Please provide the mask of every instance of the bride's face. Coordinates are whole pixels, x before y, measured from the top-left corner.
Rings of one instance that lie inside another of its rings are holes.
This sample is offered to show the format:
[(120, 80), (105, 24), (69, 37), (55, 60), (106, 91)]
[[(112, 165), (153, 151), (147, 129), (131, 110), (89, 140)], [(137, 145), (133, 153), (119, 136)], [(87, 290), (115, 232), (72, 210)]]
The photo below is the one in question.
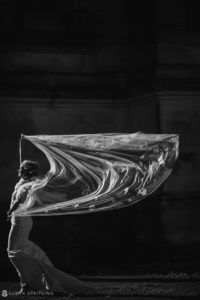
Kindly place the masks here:
[(31, 172), (30, 171), (26, 166), (22, 165), (20, 165), (20, 167), (18, 171), (18, 177), (24, 179), (25, 180), (29, 180), (29, 177), (31, 176), (27, 175)]
[(24, 168), (20, 166), (19, 170), (18, 171), (18, 177), (26, 180), (28, 179), (26, 175), (25, 175), (23, 171), (25, 171), (22, 169)]
[(22, 167), (20, 166), (18, 170), (18, 177), (21, 177), (22, 176), (21, 171), (22, 173)]

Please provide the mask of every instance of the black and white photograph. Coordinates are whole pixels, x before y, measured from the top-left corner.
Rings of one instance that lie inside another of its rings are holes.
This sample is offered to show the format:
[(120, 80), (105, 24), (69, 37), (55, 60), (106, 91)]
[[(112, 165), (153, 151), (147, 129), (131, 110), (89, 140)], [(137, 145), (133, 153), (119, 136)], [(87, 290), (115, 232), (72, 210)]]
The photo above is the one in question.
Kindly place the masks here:
[(200, 22), (198, 5), (194, 1), (182, 0), (153, 0), (149, 1), (113, 0), (0, 0), (0, 134), (1, 138), (0, 157), (0, 234), (1, 238), (0, 259), (0, 295), (1, 299), (48, 300), (58, 299), (91, 300), (168, 300), (200, 297), (200, 48)]

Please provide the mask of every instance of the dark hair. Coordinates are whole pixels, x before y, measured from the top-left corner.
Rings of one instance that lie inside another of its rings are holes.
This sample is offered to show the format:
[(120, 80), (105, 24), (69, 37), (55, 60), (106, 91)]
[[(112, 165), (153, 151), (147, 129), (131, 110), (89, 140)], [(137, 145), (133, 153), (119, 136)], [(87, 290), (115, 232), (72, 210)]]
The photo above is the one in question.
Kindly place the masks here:
[(30, 160), (24, 160), (20, 165), (20, 167), (18, 171), (18, 173), (19, 177), (23, 177), (22, 178), (30, 180), (32, 178), (36, 176), (38, 176), (39, 170), (38, 170), (39, 168), (38, 163)]

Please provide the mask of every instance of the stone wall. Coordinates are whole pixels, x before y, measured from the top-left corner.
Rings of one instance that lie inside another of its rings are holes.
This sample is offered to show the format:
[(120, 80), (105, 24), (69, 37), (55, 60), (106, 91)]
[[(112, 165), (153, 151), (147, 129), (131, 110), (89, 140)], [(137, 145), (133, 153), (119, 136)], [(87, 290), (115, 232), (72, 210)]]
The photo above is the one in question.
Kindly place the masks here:
[[(26, 2), (9, 0), (0, 2), (1, 25), (0, 68), (0, 113), (1, 137), (0, 162), (1, 197), (0, 202), (2, 207), (3, 249), (5, 249), (9, 225), (5, 220), (5, 212), (8, 208), (13, 187), (18, 178), (16, 173), (19, 162), (18, 144), (21, 134), (66, 134), (108, 132), (131, 132), (142, 131), (148, 133), (180, 133), (180, 156), (173, 173), (158, 193), (135, 206), (124, 210), (100, 215), (64, 218), (36, 218), (32, 238), (45, 249), (55, 263), (73, 272), (80, 273), (133, 273), (139, 270), (137, 266), (155, 267), (159, 265), (164, 268), (173, 261), (172, 267), (179, 261), (183, 264), (192, 257), (198, 268), (199, 260), (197, 253), (200, 243), (199, 231), (200, 225), (198, 216), (200, 212), (199, 203), (199, 135), (200, 65), (199, 36), (200, 26), (196, 7), (186, 1), (174, 0), (166, 1), (134, 2), (134, 10), (129, 1), (119, 0), (99, 1), (80, 0), (55, 2), (47, 6), (41, 1), (31, 1), (28, 6)], [(27, 143), (23, 148), (23, 158), (37, 158), (47, 170), (48, 164), (42, 154)], [(3, 250), (4, 269), (15, 276), (9, 263), (5, 263), (6, 254)]]

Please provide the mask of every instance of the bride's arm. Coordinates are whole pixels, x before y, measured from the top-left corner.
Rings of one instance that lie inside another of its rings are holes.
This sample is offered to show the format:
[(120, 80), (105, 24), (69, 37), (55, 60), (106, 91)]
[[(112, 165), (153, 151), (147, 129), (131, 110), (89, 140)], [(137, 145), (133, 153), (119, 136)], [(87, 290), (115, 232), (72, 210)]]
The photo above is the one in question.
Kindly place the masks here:
[(15, 211), (18, 207), (23, 201), (22, 197), (20, 197), (16, 200), (18, 201), (15, 201), (13, 205), (11, 207), (9, 211), (7, 213), (9, 217), (11, 215), (13, 211)]

